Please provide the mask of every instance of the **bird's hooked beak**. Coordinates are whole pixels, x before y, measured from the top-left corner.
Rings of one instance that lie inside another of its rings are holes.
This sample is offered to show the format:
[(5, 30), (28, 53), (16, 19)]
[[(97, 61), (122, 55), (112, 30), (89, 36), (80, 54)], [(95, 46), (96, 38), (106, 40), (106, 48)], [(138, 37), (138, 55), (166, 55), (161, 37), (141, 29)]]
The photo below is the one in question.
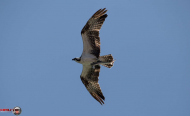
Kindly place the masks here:
[(71, 59), (74, 60), (75, 60), (75, 58)]

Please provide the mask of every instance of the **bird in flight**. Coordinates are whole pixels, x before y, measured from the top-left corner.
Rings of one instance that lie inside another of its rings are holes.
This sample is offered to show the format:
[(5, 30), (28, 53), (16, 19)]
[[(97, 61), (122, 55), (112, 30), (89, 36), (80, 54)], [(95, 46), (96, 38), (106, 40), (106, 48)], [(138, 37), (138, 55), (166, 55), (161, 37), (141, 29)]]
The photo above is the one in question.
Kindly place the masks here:
[(83, 41), (83, 50), (82, 54), (80, 58), (75, 58), (71, 60), (75, 61), (83, 65), (83, 68), (82, 73), (80, 76), (82, 82), (85, 86), (86, 88), (92, 96), (94, 98), (102, 105), (104, 102), (105, 98), (101, 90), (100, 86), (98, 82), (99, 78), (98, 80), (100, 69), (100, 65), (110, 68), (112, 67), (115, 60), (113, 58), (111, 54), (102, 56), (100, 56), (100, 41), (99, 32), (105, 20), (108, 15), (104, 13), (108, 12), (107, 11), (105, 7), (104, 9), (100, 9), (91, 16), (93, 17), (91, 17), (83, 28), (81, 32), (81, 34)]

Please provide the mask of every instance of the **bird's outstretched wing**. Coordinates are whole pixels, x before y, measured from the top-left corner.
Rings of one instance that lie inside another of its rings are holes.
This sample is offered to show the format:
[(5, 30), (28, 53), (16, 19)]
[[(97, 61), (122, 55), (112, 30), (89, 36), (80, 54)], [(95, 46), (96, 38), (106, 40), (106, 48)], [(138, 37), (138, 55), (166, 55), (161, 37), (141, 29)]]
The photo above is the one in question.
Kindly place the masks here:
[(99, 32), (105, 20), (108, 15), (106, 14), (104, 14), (108, 11), (104, 9), (106, 9), (107, 8), (101, 9), (100, 9), (91, 17), (83, 28), (81, 32), (82, 37), (83, 41), (83, 51), (82, 55), (86, 56), (87, 55), (92, 55), (96, 57), (97, 58), (99, 57), (100, 53), (100, 41)]
[(101, 105), (104, 104), (105, 97), (104, 97), (99, 84), (98, 82), (99, 78), (98, 80), (100, 70), (100, 66), (99, 65), (95, 65), (94, 67), (90, 65), (83, 65), (83, 69), (82, 73), (80, 77), (82, 82), (85, 86), (86, 88), (92, 96), (93, 97), (98, 101)]

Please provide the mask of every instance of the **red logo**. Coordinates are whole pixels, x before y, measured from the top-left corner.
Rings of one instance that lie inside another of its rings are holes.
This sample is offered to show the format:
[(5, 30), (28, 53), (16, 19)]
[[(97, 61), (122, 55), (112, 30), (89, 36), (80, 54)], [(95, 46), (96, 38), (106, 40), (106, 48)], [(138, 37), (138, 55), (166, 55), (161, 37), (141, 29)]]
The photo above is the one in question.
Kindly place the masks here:
[(17, 106), (12, 109), (0, 109), (0, 112), (11, 112), (16, 115), (20, 115), (22, 110), (21, 109), (21, 108)]

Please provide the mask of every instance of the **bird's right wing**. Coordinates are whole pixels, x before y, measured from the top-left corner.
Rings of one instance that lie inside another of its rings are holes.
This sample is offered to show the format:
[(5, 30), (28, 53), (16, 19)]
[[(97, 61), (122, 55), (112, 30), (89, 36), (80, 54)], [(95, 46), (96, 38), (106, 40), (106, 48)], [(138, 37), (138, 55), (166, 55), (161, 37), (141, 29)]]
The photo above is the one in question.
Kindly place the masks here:
[(99, 84), (98, 82), (99, 78), (98, 80), (100, 70), (100, 66), (99, 65), (95, 65), (94, 67), (90, 65), (83, 65), (83, 69), (82, 73), (80, 77), (82, 82), (85, 86), (86, 88), (92, 96), (93, 97), (98, 101), (101, 105), (104, 104), (105, 97), (104, 97)]

